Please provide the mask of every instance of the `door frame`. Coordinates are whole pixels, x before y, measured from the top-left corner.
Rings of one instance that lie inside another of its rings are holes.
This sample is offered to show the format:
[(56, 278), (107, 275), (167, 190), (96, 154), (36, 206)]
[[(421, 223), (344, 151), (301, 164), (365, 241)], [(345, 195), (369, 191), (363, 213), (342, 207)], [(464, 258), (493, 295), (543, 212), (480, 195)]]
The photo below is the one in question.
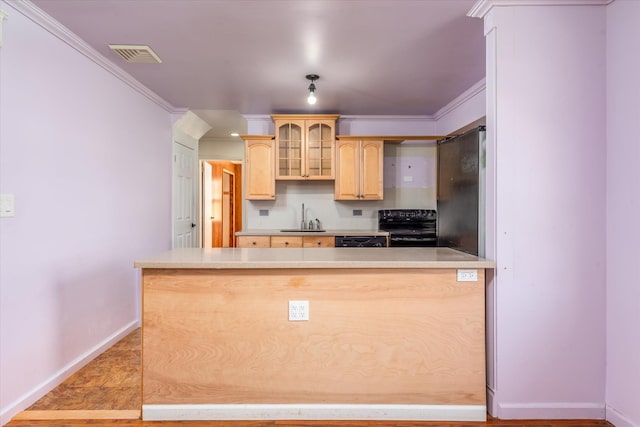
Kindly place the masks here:
[(222, 202), (221, 206), (223, 219), (222, 224), (222, 230), (223, 246), (224, 242), (225, 230), (224, 223), (228, 215), (225, 214), (224, 192), (225, 190), (225, 175), (229, 175), (231, 184), (230, 189), (230, 200), (229, 200), (231, 207), (231, 225), (230, 223), (231, 230), (230, 243), (231, 247), (235, 247), (235, 240), (236, 222), (235, 218), (236, 202), (235, 197), (236, 199), (236, 174), (235, 172), (223, 167), (222, 170)]
[[(203, 179), (203, 175), (202, 171), (204, 167), (204, 163), (215, 162), (233, 163), (241, 169), (231, 170), (225, 166), (221, 168), (234, 176), (234, 206), (235, 231), (242, 231), (243, 221), (242, 213), (243, 209), (243, 193), (242, 184), (243, 178), (244, 162), (230, 159), (204, 159), (200, 158), (198, 162), (198, 175), (197, 204), (198, 202), (197, 210), (198, 224), (203, 224), (204, 216)], [(203, 249), (204, 235), (204, 226), (198, 227), (198, 247)], [(235, 213), (239, 212), (240, 219)], [(233, 240), (235, 245), (235, 235)]]

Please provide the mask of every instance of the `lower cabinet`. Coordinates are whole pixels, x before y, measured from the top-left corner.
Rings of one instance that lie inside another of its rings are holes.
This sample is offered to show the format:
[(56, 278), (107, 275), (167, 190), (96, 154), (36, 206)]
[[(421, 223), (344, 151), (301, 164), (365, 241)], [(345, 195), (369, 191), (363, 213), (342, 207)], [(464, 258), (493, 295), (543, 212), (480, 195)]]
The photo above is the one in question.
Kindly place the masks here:
[(285, 236), (280, 235), (276, 236), (262, 235), (260, 236), (237, 236), (236, 245), (239, 248), (294, 248), (331, 247), (335, 246), (335, 236), (297, 236), (293, 235)]
[(250, 247), (259, 248), (270, 248), (270, 236), (236, 236), (236, 246), (240, 248), (252, 248)]
[(303, 248), (320, 247), (335, 247), (335, 236), (303, 236)]
[(303, 240), (302, 236), (271, 236), (271, 248), (301, 248), (302, 246)]

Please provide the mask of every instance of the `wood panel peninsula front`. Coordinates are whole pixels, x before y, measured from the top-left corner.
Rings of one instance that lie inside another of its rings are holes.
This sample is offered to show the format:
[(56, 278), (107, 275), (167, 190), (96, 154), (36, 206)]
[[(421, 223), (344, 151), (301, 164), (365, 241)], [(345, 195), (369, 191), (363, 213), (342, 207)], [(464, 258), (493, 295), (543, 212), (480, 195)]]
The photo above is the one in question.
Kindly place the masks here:
[[(142, 415), (144, 420), (211, 419), (225, 420), (286, 419), (486, 420), (485, 349), (485, 269), (494, 268), (493, 262), (446, 248), (230, 248), (222, 249), (177, 249), (134, 264), (142, 270)], [(309, 321), (289, 321), (289, 301), (308, 301)]]

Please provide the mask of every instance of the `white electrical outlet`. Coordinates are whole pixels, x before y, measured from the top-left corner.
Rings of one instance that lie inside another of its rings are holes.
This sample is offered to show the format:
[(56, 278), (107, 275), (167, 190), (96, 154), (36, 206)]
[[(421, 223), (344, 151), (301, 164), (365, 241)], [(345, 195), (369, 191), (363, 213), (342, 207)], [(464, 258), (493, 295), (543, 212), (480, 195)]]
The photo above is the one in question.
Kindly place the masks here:
[(460, 282), (474, 282), (478, 281), (478, 270), (476, 269), (458, 269), (457, 272), (457, 281)]
[(289, 300), (289, 321), (309, 321), (309, 300)]

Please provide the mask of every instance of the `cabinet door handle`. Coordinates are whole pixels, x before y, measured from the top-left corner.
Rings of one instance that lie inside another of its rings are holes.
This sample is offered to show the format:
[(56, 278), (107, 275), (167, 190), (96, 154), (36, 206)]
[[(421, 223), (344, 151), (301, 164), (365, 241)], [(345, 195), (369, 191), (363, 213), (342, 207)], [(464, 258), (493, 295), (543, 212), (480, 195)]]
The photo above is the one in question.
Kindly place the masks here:
[(284, 244), (287, 245), (290, 243), (287, 241), (285, 241)]
[(252, 241), (252, 245), (256, 245), (258, 243), (256, 241)]
[(319, 246), (321, 246), (321, 241), (318, 241), (317, 244)]

